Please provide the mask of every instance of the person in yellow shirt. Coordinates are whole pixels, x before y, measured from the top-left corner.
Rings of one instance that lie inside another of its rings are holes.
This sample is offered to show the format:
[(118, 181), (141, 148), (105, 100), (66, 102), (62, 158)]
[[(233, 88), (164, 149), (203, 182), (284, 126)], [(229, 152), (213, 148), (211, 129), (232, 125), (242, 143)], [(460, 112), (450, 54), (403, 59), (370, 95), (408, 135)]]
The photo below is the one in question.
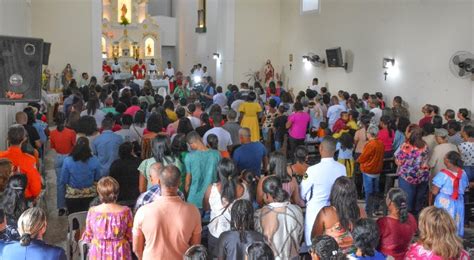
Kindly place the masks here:
[(258, 114), (263, 110), (259, 103), (255, 102), (256, 98), (255, 92), (250, 92), (247, 97), (246, 102), (242, 103), (239, 107), (241, 127), (244, 128), (249, 128), (251, 132), (251, 141), (256, 142), (260, 141), (260, 130), (259, 125)]

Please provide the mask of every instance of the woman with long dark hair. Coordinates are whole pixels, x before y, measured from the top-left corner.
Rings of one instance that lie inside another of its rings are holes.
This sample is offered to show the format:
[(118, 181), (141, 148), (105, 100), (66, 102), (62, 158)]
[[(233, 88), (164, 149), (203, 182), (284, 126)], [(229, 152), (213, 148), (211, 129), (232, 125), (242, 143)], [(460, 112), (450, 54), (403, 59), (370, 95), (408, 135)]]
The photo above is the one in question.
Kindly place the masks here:
[(99, 133), (96, 121), (93, 117), (89, 116), (81, 116), (77, 124), (76, 135), (77, 138), (82, 137), (84, 137), (88, 139), (90, 146), (93, 142), (98, 135), (99, 137)]
[(259, 241), (264, 242), (264, 238), (262, 234), (254, 230), (254, 209), (250, 200), (240, 199), (235, 201), (232, 207), (230, 222), (231, 230), (222, 233), (219, 238), (218, 245), (218, 252), (217, 257), (221, 260), (227, 259), (231, 260), (236, 259), (244, 259), (246, 247), (254, 242)]
[(396, 123), (396, 128), (395, 135), (392, 146), (392, 149), (395, 153), (399, 148), (405, 141), (405, 133), (407, 128), (410, 124), (410, 120), (408, 118), (404, 117), (398, 117)]
[(308, 151), (306, 147), (304, 146), (298, 146), (295, 150), (294, 159), (295, 157), (295, 163), (290, 165), (287, 169), (291, 176), (295, 178), (298, 184), (302, 182), (304, 175), (309, 167), (308, 162), (307, 164), (308, 155)]
[[(287, 170), (287, 161), (286, 157), (283, 153), (279, 152), (274, 152), (270, 155), (269, 162), (269, 172), (271, 176), (275, 176), (279, 178), (282, 184), (283, 189), (289, 194), (291, 203), (299, 205), (304, 207), (304, 203), (300, 196), (299, 187), (295, 177), (292, 176)], [(262, 206), (264, 203), (264, 198), (263, 183), (267, 177), (262, 177), (259, 181), (257, 188), (257, 203)]]
[(81, 211), (85, 211), (89, 208), (89, 204), (97, 194), (96, 191), (96, 183), (100, 178), (100, 164), (98, 159), (92, 155), (88, 139), (84, 137), (79, 137), (69, 156), (65, 158), (62, 167), (59, 185), (60, 185), (59, 189), (65, 190), (65, 201), (69, 214)]
[(150, 158), (152, 154), (151, 151), (152, 144), (152, 140), (158, 136), (167, 136), (161, 115), (157, 113), (152, 113), (148, 119), (146, 124), (146, 128), (143, 133), (142, 143), (141, 158), (144, 160)]
[(138, 168), (139, 173), (140, 171), (139, 184), (139, 189), (141, 193), (145, 191), (152, 186), (149, 171), (151, 167), (154, 163), (160, 163), (164, 166), (171, 164), (175, 165), (179, 169), (181, 173), (185, 172), (183, 163), (180, 158), (174, 155), (171, 150), (171, 145), (168, 136), (158, 135), (151, 141), (151, 157), (142, 161)]
[(283, 188), (279, 177), (275, 176), (269, 176), (263, 183), (264, 200), (266, 205), (256, 212), (255, 217), (255, 230), (263, 234), (273, 250), (274, 256), (278, 259), (290, 259), (299, 256), (300, 243), (303, 235), (304, 227), (304, 218), (300, 207), (289, 202), (289, 195)]
[(239, 177), (235, 165), (231, 159), (223, 158), (217, 166), (218, 182), (213, 184), (208, 187), (203, 199), (203, 207), (205, 211), (210, 211), (210, 222), (208, 225), (210, 235), (208, 238), (208, 246), (212, 255), (217, 256), (217, 244), (219, 236), (225, 231), (229, 231), (231, 227), (229, 222), (230, 216), (230, 211), (233, 206), (233, 202), (239, 199), (244, 199), (249, 200), (250, 196), (244, 185), (240, 184), (238, 179)]
[(407, 196), (405, 192), (398, 188), (391, 188), (387, 194), (386, 199), (386, 203), (388, 210), (388, 215), (377, 220), (377, 224), (380, 232), (380, 238), (378, 250), (387, 256), (391, 256), (396, 260), (402, 260), (407, 252), (409, 245), (417, 230), (417, 224), (416, 220), (412, 214), (407, 211)]
[(319, 235), (328, 235), (335, 238), (343, 252), (347, 253), (354, 249), (353, 246), (353, 240), (350, 233), (354, 227), (354, 223), (363, 216), (366, 214), (357, 204), (357, 194), (354, 182), (348, 177), (343, 176), (336, 179), (336, 180), (332, 187), (329, 200), (330, 202), (330, 206), (323, 207), (318, 214), (313, 225), (311, 236), (313, 238)]
[(463, 237), (464, 233), (464, 192), (469, 185), (469, 181), (466, 173), (463, 169), (463, 162), (459, 153), (455, 151), (448, 152), (443, 160), (446, 168), (437, 173), (432, 182), (432, 192), (435, 196), (434, 206), (436, 207), (445, 209), (455, 221), (457, 228), (457, 232), (460, 237)]
[(100, 109), (100, 101), (95, 92), (91, 92), (91, 95), (86, 105), (86, 110), (85, 110), (81, 112), (81, 116), (91, 116), (95, 119), (97, 126), (100, 126), (102, 122), (105, 117), (105, 113), (101, 110)]
[[(70, 154), (76, 142), (76, 135), (75, 131), (65, 127), (65, 123), (66, 117), (63, 112), (58, 112), (55, 118), (55, 122), (57, 126), (55, 130), (51, 131), (50, 138), (51, 148), (56, 151), (55, 163), (56, 177), (56, 183), (60, 183), (60, 178), (61, 170), (63, 163), (64, 159)], [(57, 185), (57, 207), (59, 211), (59, 216), (64, 215), (65, 211), (64, 209), (66, 205), (65, 204), (64, 197), (65, 189), (59, 189), (61, 185)]]
[(395, 136), (395, 126), (390, 116), (385, 115), (381, 117), (379, 126), (380, 130), (378, 134), (378, 139), (383, 142), (384, 146), (384, 158), (389, 158), (393, 156), (393, 143)]
[(422, 130), (418, 125), (412, 124), (406, 129), (406, 141), (394, 155), (396, 164), (398, 165), (399, 187), (407, 193), (407, 203), (408, 211), (417, 216), (418, 212), (421, 210), (425, 203), (428, 191), (428, 182), (430, 171), (428, 163), (429, 157), (429, 150), (426, 143), (422, 138)]

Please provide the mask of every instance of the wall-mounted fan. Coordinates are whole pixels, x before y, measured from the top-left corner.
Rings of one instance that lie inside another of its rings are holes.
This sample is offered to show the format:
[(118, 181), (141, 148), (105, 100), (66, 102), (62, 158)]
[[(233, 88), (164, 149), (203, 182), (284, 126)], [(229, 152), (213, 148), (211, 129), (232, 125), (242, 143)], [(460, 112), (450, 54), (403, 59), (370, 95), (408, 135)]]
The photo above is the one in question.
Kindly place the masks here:
[(474, 56), (472, 53), (465, 51), (458, 51), (450, 58), (449, 65), (450, 69), (454, 76), (458, 77), (459, 78), (468, 78), (472, 76), (474, 72)]

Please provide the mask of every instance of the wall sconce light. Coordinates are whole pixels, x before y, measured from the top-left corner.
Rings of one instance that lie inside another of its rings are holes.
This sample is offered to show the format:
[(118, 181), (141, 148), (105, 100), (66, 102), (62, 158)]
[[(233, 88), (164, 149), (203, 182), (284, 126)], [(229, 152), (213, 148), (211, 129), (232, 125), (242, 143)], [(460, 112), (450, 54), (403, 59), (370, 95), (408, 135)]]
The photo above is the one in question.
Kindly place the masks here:
[(220, 58), (220, 54), (218, 53), (213, 53), (213, 58), (214, 60), (218, 60)]
[(321, 58), (317, 55), (310, 53), (307, 55), (302, 56), (302, 59), (303, 63), (324, 64), (327, 62), (325, 60), (321, 60)]
[(388, 70), (394, 67), (395, 63), (395, 59), (387, 58), (383, 58), (383, 68), (385, 69), (384, 76), (384, 80), (386, 81), (388, 73), (387, 70)]
[(395, 63), (395, 59), (385, 58), (383, 58), (383, 68), (388, 69), (393, 67)]

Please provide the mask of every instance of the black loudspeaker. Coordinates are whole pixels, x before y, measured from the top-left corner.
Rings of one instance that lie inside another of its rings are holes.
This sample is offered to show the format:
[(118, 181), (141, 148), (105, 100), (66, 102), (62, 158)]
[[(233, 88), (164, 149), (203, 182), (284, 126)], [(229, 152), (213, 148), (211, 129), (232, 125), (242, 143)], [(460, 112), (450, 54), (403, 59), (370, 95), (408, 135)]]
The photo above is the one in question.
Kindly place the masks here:
[(327, 66), (330, 67), (343, 67), (347, 69), (347, 63), (344, 63), (343, 60), (341, 47), (336, 47), (338, 48), (326, 49), (327, 61)]
[(43, 51), (42, 64), (44, 65), (48, 65), (49, 63), (49, 58), (51, 46), (51, 43), (44, 42), (43, 47)]
[[(30, 102), (39, 101), (41, 97), (42, 64), (45, 59), (44, 54), (44, 43), (43, 39), (5, 36), (0, 36), (0, 103), (9, 103)], [(48, 48), (48, 57), (49, 55), (49, 45)], [(46, 62), (48, 60), (46, 56)]]

